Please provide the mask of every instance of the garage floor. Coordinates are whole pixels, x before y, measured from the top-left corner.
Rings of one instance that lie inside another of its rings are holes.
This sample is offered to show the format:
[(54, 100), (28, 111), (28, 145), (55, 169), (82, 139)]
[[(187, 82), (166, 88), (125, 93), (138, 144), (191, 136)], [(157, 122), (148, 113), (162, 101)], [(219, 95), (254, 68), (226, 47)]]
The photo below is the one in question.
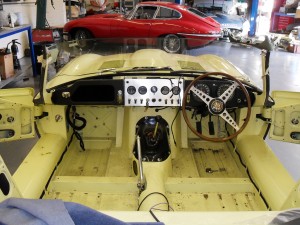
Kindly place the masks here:
[[(261, 76), (261, 59), (260, 50), (226, 42), (217, 42), (205, 47), (192, 50), (193, 55), (197, 55), (205, 53), (210, 53), (225, 57), (235, 65), (236, 65), (252, 78), (251, 79), (261, 87), (262, 87)], [(279, 90), (300, 91), (300, 62), (299, 64), (300, 54), (293, 54), (279, 50), (271, 53), (270, 69), (271, 83), (271, 90)], [(291, 174), (295, 180), (300, 180), (300, 145), (279, 142), (268, 140), (269, 144), (279, 158)], [(36, 139), (31, 140), (24, 140), (11, 143), (0, 143), (0, 153), (7, 165), (11, 173), (14, 173), (20, 163), (34, 144)], [(25, 58), (21, 60), (22, 67), (24, 70), (19, 78), (4, 87), (4, 88), (23, 87), (33, 87), (37, 90), (39, 82), (39, 76), (35, 77), (32, 77), (31, 67), (25, 66), (30, 63), (30, 58)]]

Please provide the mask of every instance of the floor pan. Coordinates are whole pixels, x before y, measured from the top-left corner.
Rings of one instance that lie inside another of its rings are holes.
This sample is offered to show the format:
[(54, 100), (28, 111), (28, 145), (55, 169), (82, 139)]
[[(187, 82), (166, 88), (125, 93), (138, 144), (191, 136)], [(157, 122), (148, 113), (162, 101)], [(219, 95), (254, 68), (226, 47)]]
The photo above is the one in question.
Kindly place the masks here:
[[(165, 179), (163, 185), (165, 189), (164, 193), (169, 200), (171, 207), (177, 211), (232, 211), (267, 210), (265, 205), (251, 181), (247, 176), (242, 167), (237, 164), (233, 155), (224, 143), (211, 143), (195, 141), (190, 143), (191, 148), (180, 150), (172, 161), (172, 172), (169, 177)], [(125, 210), (134, 211), (138, 209), (139, 191), (137, 187), (138, 178), (134, 175), (132, 167), (132, 160), (127, 153), (120, 148), (115, 148), (112, 140), (90, 140), (86, 142), (86, 150), (82, 151), (78, 144), (72, 144), (62, 160), (49, 184), (44, 196), (45, 199), (59, 199), (81, 203), (98, 210)]]
[(248, 192), (246, 193), (212, 193), (206, 192), (208, 193), (188, 193), (184, 194), (178, 193), (172, 193), (168, 194), (168, 198), (172, 207), (176, 211), (254, 211), (265, 210), (265, 207), (262, 202), (257, 201), (258, 199), (255, 193)]
[(116, 210), (121, 211), (133, 211), (137, 210), (138, 206), (138, 194), (130, 193), (99, 193), (93, 192), (89, 193), (85, 192), (79, 192), (73, 191), (75, 192), (51, 192), (45, 195), (44, 199), (61, 199), (65, 201), (74, 202), (79, 203), (97, 210), (112, 211)]

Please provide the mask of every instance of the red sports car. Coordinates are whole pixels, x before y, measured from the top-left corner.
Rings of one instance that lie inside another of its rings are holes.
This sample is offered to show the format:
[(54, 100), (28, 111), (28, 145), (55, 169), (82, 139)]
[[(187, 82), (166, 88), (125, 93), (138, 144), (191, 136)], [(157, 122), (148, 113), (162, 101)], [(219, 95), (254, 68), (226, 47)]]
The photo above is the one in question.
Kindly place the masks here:
[(130, 42), (134, 38), (145, 39), (140, 44), (155, 45), (160, 47), (164, 50), (171, 53), (177, 53), (186, 48), (190, 48), (202, 46), (210, 43), (220, 36), (221, 32), (220, 24), (211, 18), (194, 8), (169, 2), (141, 2), (135, 6), (135, 8), (126, 15), (116, 14), (101, 14), (89, 16), (68, 22), (64, 27), (64, 34), (67, 34), (69, 38), (79, 40), (94, 38), (111, 38)]

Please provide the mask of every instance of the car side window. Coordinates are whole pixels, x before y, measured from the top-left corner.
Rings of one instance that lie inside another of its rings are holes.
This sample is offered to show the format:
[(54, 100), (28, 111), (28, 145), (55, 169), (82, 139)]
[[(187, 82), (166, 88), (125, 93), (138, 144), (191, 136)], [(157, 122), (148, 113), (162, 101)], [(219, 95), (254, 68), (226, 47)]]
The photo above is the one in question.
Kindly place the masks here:
[(140, 6), (136, 11), (134, 17), (132, 18), (137, 19), (151, 19), (153, 18), (155, 13), (157, 9), (157, 7), (153, 6)]
[(156, 18), (169, 19), (177, 19), (181, 17), (181, 15), (178, 11), (171, 9), (163, 7), (160, 7), (158, 12), (156, 16)]
[(188, 7), (188, 11), (189, 11), (203, 18), (206, 18), (207, 16), (207, 15), (198, 10), (194, 8), (190, 7), (189, 9)]

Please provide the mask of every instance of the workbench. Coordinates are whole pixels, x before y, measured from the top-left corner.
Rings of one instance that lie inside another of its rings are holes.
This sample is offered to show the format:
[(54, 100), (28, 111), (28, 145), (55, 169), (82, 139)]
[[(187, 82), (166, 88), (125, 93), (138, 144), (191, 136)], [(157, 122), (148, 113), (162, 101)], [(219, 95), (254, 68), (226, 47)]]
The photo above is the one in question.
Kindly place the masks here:
[(36, 66), (36, 60), (32, 38), (32, 30), (30, 25), (20, 25), (22, 26), (17, 26), (13, 28), (6, 27), (0, 30), (0, 39), (11, 36), (15, 34), (27, 31), (29, 45), (31, 58), (32, 68), (33, 76), (35, 76), (37, 75)]

